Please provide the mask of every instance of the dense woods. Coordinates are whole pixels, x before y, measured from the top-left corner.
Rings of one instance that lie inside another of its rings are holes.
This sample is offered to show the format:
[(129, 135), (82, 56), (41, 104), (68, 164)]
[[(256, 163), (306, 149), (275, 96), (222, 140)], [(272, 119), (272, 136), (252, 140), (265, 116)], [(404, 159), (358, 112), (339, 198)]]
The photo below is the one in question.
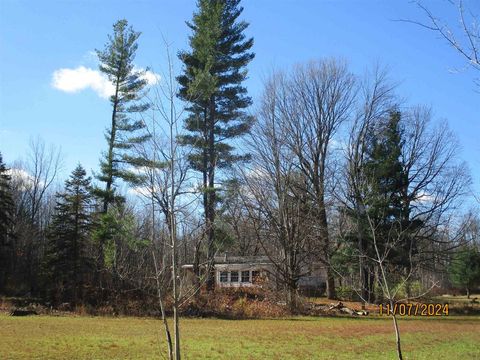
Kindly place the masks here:
[[(358, 300), (366, 303), (394, 302), (417, 297), (439, 289), (458, 288), (468, 293), (480, 285), (480, 219), (477, 213), (463, 204), (471, 194), (469, 170), (459, 157), (457, 140), (446, 124), (434, 117), (432, 108), (403, 98), (389, 72), (377, 65), (364, 75), (353, 72), (345, 59), (321, 58), (271, 73), (264, 81), (261, 97), (252, 101), (245, 84), (249, 64), (254, 58), (254, 40), (245, 34), (249, 24), (241, 19), (242, 9), (239, 0), (200, 0), (191, 22), (188, 48), (173, 57), (167, 44), (162, 50), (169, 60), (158, 84), (148, 87), (144, 72), (134, 65), (140, 34), (123, 19), (116, 22), (103, 50), (96, 50), (101, 70), (116, 89), (110, 99), (111, 118), (98, 120), (105, 122), (105, 149), (99, 149), (100, 165), (97, 173), (89, 174), (79, 163), (61, 186), (61, 153), (54, 147), (49, 147), (40, 139), (33, 140), (25, 160), (5, 164), (0, 153), (0, 294), (36, 298), (52, 307), (101, 309), (107, 307), (114, 313), (174, 314), (175, 321), (172, 335), (168, 323), (164, 322), (171, 357), (180, 358), (178, 317), (191, 301), (216, 290), (212, 271), (216, 256), (226, 253), (242, 256), (267, 256), (277, 273), (276, 295), (293, 314), (301, 309), (300, 279), (318, 267), (325, 275), (323, 293), (330, 299)], [(182, 265), (193, 264), (194, 280), (188, 281)]]
[[(386, 297), (380, 285), (379, 264), (386, 268), (391, 286), (421, 284), (423, 288), (453, 285), (447, 272), (468, 246), (478, 246), (477, 234), (471, 234), (472, 224), (478, 224), (478, 217), (460, 204), (470, 192), (468, 171), (457, 155), (457, 143), (447, 124), (433, 119), (430, 107), (405, 104), (388, 72), (376, 65), (365, 76), (352, 73), (346, 61), (333, 58), (321, 59), (272, 73), (264, 82), (264, 90), (252, 116), (246, 109), (253, 103), (243, 83), (248, 63), (254, 58), (252, 38), (245, 37), (246, 22), (239, 20), (242, 10), (239, 1), (212, 2), (200, 1), (191, 23), (190, 49), (178, 53), (182, 71), (175, 74), (175, 58), (168, 54), (168, 65), (157, 88), (148, 88), (143, 72), (133, 66), (140, 33), (131, 28), (126, 20), (116, 22), (103, 50), (97, 50), (101, 70), (115, 86), (110, 120), (105, 119), (107, 147), (93, 181), (79, 163), (63, 186), (57, 185), (61, 161), (60, 152), (37, 139), (32, 141), (26, 162), (1, 165), (1, 289), (5, 294), (38, 296), (55, 303), (100, 303), (136, 294), (156, 296), (155, 260), (165, 269), (175, 260), (175, 268), (187, 263), (194, 264), (198, 286), (214, 287), (208, 271), (200, 272), (200, 264), (213, 266), (214, 256), (226, 252), (239, 255), (267, 255), (279, 272), (289, 304), (295, 309), (299, 278), (315, 263), (326, 270), (326, 295), (333, 299), (339, 286), (343, 294), (346, 287), (367, 303)], [(126, 184), (138, 194), (137, 198), (120, 193), (119, 184)], [(172, 283), (171, 275), (163, 274), (160, 283), (166, 290)]]

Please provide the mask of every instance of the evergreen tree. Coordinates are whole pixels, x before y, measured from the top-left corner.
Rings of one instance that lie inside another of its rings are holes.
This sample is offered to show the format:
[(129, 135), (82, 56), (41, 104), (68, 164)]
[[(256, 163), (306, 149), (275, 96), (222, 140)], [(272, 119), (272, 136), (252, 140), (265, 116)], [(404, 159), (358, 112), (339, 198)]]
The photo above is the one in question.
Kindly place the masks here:
[[(233, 146), (229, 141), (246, 133), (251, 126), (252, 118), (244, 111), (251, 103), (251, 98), (247, 96), (247, 90), (242, 84), (247, 76), (246, 67), (255, 55), (250, 51), (253, 44), (253, 38), (246, 39), (244, 32), (249, 23), (237, 20), (244, 9), (239, 6), (240, 0), (199, 0), (197, 3), (198, 11), (194, 13), (192, 22), (187, 24), (193, 32), (190, 38), (190, 50), (180, 52), (179, 57), (184, 65), (184, 73), (177, 78), (181, 87), (178, 96), (189, 104), (187, 109), (189, 113), (184, 126), (191, 133), (181, 138), (183, 144), (193, 148), (189, 159), (193, 169), (201, 173), (203, 177), (203, 204), (207, 237), (207, 259), (212, 264), (215, 251), (215, 229), (216, 197), (215, 180), (217, 168), (226, 168), (236, 161), (244, 160), (248, 156), (238, 154)], [(210, 273), (206, 285), (211, 289), (214, 285)]]
[(134, 146), (147, 140), (148, 136), (140, 132), (146, 127), (142, 120), (135, 120), (131, 117), (136, 113), (140, 113), (148, 109), (149, 104), (140, 102), (147, 83), (145, 76), (145, 71), (140, 71), (136, 69), (133, 63), (138, 46), (137, 40), (141, 34), (128, 26), (127, 20), (118, 20), (113, 27), (114, 31), (102, 51), (96, 50), (100, 63), (100, 71), (106, 75), (115, 88), (115, 92), (110, 99), (112, 106), (111, 124), (107, 131), (105, 136), (108, 143), (108, 149), (100, 163), (101, 173), (97, 176), (98, 180), (105, 183), (105, 189), (96, 189), (96, 193), (103, 199), (103, 213), (107, 212), (108, 206), (116, 200), (123, 200), (115, 192), (115, 180), (120, 179), (133, 183), (138, 177), (124, 165), (139, 166), (144, 164), (144, 160), (129, 153)]
[(470, 291), (480, 285), (480, 253), (477, 247), (473, 246), (465, 246), (457, 250), (455, 253), (449, 268), (450, 279), (454, 285), (465, 289), (468, 298), (470, 298)]
[(134, 252), (148, 245), (149, 241), (138, 235), (135, 217), (131, 211), (122, 204), (118, 204), (109, 208), (107, 213), (103, 214), (99, 222), (95, 224), (95, 228), (91, 235), (94, 241), (105, 240), (104, 257), (104, 262), (105, 268), (109, 270), (114, 282), (119, 282), (121, 277), (120, 272), (123, 264), (121, 264), (122, 256), (129, 252)]
[(57, 301), (70, 301), (74, 304), (83, 299), (83, 290), (87, 276), (92, 268), (92, 260), (88, 253), (89, 244), (92, 227), (92, 208), (93, 196), (91, 192), (90, 177), (86, 177), (86, 172), (79, 164), (66, 182), (64, 191), (57, 195), (57, 202), (49, 231), (49, 249), (47, 257), (47, 270), (52, 280), (51, 283), (54, 287), (55, 296)]
[(412, 221), (410, 217), (411, 207), (410, 209), (409, 183), (408, 176), (404, 165), (401, 160), (402, 156), (402, 149), (404, 141), (401, 129), (401, 113), (397, 111), (392, 111), (387, 121), (373, 139), (369, 161), (367, 162), (365, 172), (369, 185), (367, 192), (367, 206), (369, 215), (378, 230), (381, 239), (395, 238), (395, 247), (390, 250), (388, 261), (394, 265), (407, 270), (411, 265), (411, 255), (416, 254), (415, 231), (424, 224), (418, 219)]
[[(103, 207), (99, 222), (105, 222), (103, 218), (107, 214), (109, 207), (112, 203), (120, 203), (125, 200), (115, 192), (117, 179), (133, 183), (139, 180), (139, 176), (132, 171), (131, 167), (146, 165), (146, 160), (140, 157), (133, 156), (130, 150), (136, 145), (142, 143), (150, 137), (142, 131), (145, 127), (143, 120), (134, 120), (133, 115), (143, 112), (149, 108), (149, 104), (141, 101), (147, 82), (145, 78), (145, 71), (138, 71), (133, 64), (138, 46), (137, 40), (141, 34), (128, 26), (128, 21), (123, 19), (116, 22), (113, 27), (113, 35), (110, 35), (103, 51), (97, 50), (97, 55), (100, 61), (100, 71), (105, 74), (113, 85), (115, 90), (110, 99), (112, 105), (111, 124), (105, 135), (109, 147), (100, 162), (101, 173), (96, 178), (105, 184), (105, 188), (95, 188), (95, 194), (102, 199)], [(98, 248), (99, 255), (98, 264), (100, 271), (104, 266), (104, 247), (108, 239), (99, 239)]]
[(402, 199), (402, 191), (407, 181), (401, 161), (402, 143), (400, 128), (400, 122), (401, 116), (399, 111), (392, 111), (385, 124), (381, 124), (380, 129), (371, 135), (369, 147), (369, 158), (365, 165), (364, 174), (367, 180), (366, 197), (366, 204), (368, 213), (376, 227), (380, 227), (380, 231), (385, 235), (392, 231), (393, 228), (397, 227), (399, 232), (403, 212)]
[(0, 152), (0, 294), (5, 290), (6, 279), (10, 265), (11, 260), (13, 256), (11, 240), (12, 236), (11, 230), (14, 204), (12, 198), (10, 184), (11, 178), (7, 171), (8, 170), (3, 162), (2, 154)]
[(366, 260), (365, 255), (370, 258), (376, 258), (372, 232), (374, 228), (378, 248), (382, 254), (387, 243), (396, 240), (396, 248), (390, 250), (388, 261), (395, 265), (407, 265), (409, 248), (405, 245), (408, 224), (408, 211), (403, 200), (403, 194), (408, 185), (408, 180), (401, 160), (403, 140), (400, 126), (401, 116), (400, 112), (391, 110), (389, 117), (371, 127), (366, 143), (366, 158), (361, 170), (363, 179), (362, 200), (361, 207), (365, 210), (362, 214), (357, 211), (348, 212), (359, 228), (350, 237), (353, 247), (357, 247), (361, 255), (360, 267), (362, 286), (362, 297), (368, 301), (372, 301), (374, 296), (374, 282), (375, 264)]

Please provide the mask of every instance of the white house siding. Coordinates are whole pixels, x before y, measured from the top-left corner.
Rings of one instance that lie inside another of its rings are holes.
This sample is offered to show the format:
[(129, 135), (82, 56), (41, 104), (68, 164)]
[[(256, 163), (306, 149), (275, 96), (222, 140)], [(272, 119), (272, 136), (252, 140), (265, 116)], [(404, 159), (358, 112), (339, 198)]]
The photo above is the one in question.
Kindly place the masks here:
[[(256, 286), (253, 282), (253, 272), (258, 272), (261, 277), (265, 277), (270, 270), (271, 272), (272, 265), (264, 263), (264, 264), (215, 264), (216, 285), (220, 287), (245, 287)], [(248, 281), (241, 281), (246, 279), (242, 278), (242, 273), (248, 271)], [(238, 281), (232, 281), (232, 273), (238, 273)], [(222, 273), (225, 274), (226, 272), (227, 281), (222, 281)]]

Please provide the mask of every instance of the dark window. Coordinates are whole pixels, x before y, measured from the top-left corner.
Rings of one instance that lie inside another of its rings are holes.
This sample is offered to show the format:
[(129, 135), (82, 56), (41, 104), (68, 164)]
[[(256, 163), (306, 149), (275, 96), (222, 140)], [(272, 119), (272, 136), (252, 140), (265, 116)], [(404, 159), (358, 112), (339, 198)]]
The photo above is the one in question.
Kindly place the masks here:
[(242, 283), (246, 283), (250, 282), (250, 272), (248, 271), (242, 271), (241, 274), (241, 281)]
[(260, 272), (258, 271), (252, 271), (252, 283), (257, 283), (258, 281), (260, 276)]
[(228, 272), (220, 272), (220, 282), (224, 283), (228, 282)]
[(239, 280), (239, 275), (238, 271), (232, 271), (230, 275), (230, 282), (238, 282)]

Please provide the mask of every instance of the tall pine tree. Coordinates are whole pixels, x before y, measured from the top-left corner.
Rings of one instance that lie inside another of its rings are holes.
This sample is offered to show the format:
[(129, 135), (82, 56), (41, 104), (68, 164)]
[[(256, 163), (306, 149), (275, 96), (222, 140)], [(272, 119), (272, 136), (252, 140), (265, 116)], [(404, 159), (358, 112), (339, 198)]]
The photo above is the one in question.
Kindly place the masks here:
[[(113, 85), (115, 90), (110, 99), (112, 105), (111, 124), (105, 135), (108, 145), (107, 151), (103, 155), (100, 164), (101, 172), (96, 178), (104, 183), (105, 188), (95, 188), (95, 194), (101, 198), (103, 203), (102, 214), (99, 219), (100, 223), (109, 223), (106, 218), (109, 206), (115, 202), (123, 202), (124, 199), (115, 192), (117, 179), (135, 183), (139, 176), (130, 169), (137, 166), (145, 165), (145, 159), (133, 155), (131, 151), (134, 146), (147, 140), (149, 136), (143, 131), (145, 125), (142, 120), (134, 119), (134, 115), (145, 111), (149, 108), (149, 104), (141, 101), (147, 84), (144, 71), (137, 70), (133, 64), (138, 46), (137, 40), (141, 34), (128, 26), (128, 21), (123, 19), (116, 22), (113, 27), (113, 35), (109, 36), (103, 51), (96, 50), (100, 63), (100, 71), (105, 74)], [(104, 266), (104, 249), (107, 239), (100, 238), (98, 246), (99, 257), (98, 265), (100, 272)]]
[(54, 299), (60, 302), (68, 301), (74, 304), (83, 299), (84, 285), (92, 270), (92, 259), (88, 252), (92, 223), (92, 215), (93, 197), (91, 190), (90, 178), (86, 176), (85, 170), (79, 164), (66, 182), (64, 191), (57, 195), (57, 202), (49, 233), (49, 248), (46, 265), (50, 280)]
[(2, 155), (0, 152), (0, 293), (4, 292), (8, 273), (13, 256), (12, 235), (11, 231), (12, 227), (12, 220), (14, 208), (10, 185), (11, 178), (7, 171), (8, 170), (3, 161)]
[(367, 200), (368, 212), (383, 239), (395, 238), (396, 247), (390, 251), (388, 260), (391, 264), (407, 270), (411, 265), (411, 256), (416, 253), (415, 232), (422, 225), (422, 221), (418, 219), (412, 221), (410, 217), (409, 180), (405, 165), (402, 161), (402, 151), (404, 140), (401, 128), (401, 113), (397, 111), (392, 111), (389, 118), (373, 139), (369, 161), (366, 163), (365, 174), (370, 183), (367, 192)]
[(369, 302), (374, 301), (375, 263), (367, 260), (369, 258), (376, 258), (376, 254), (373, 241), (374, 234), (381, 254), (388, 243), (392, 243), (394, 239), (396, 244), (395, 250), (390, 248), (388, 262), (397, 265), (402, 261), (406, 261), (402, 239), (405, 235), (404, 229), (406, 212), (403, 196), (405, 189), (408, 185), (408, 178), (404, 170), (404, 166), (401, 160), (403, 142), (401, 127), (401, 113), (395, 110), (391, 110), (389, 117), (372, 125), (366, 139), (365, 150), (365, 160), (361, 169), (363, 184), (361, 191), (360, 208), (364, 209), (364, 212), (352, 211), (348, 212), (358, 227), (351, 237), (360, 254), (360, 267), (362, 298)]
[[(185, 128), (191, 133), (182, 137), (183, 143), (193, 149), (189, 159), (193, 168), (202, 174), (203, 205), (207, 238), (207, 259), (212, 265), (215, 252), (215, 235), (216, 193), (215, 182), (217, 169), (231, 166), (235, 161), (244, 160), (247, 155), (240, 155), (229, 141), (246, 133), (252, 124), (252, 117), (247, 114), (246, 109), (251, 103), (251, 98), (247, 96), (247, 90), (242, 84), (247, 76), (246, 66), (255, 56), (250, 50), (253, 45), (253, 38), (246, 39), (244, 32), (249, 23), (237, 20), (244, 9), (239, 4), (241, 0), (199, 0), (197, 4), (198, 10), (194, 13), (192, 22), (186, 22), (192, 31), (189, 51), (180, 52), (179, 57), (184, 65), (184, 73), (177, 78), (181, 87), (178, 96), (189, 104), (187, 109), (189, 114), (185, 122)], [(213, 288), (214, 280), (208, 272), (207, 285), (209, 289)]]
[(402, 137), (400, 129), (400, 122), (401, 116), (399, 111), (392, 111), (386, 122), (382, 124), (380, 128), (371, 135), (369, 147), (369, 158), (365, 165), (364, 174), (367, 180), (366, 197), (365, 196), (368, 213), (374, 224), (380, 226), (384, 235), (391, 231), (394, 226), (400, 225), (403, 210), (402, 201), (402, 191), (407, 180), (403, 169), (403, 165), (400, 160), (402, 149)]
[(111, 124), (105, 135), (108, 144), (108, 148), (101, 161), (101, 173), (97, 177), (100, 181), (105, 183), (105, 189), (96, 189), (96, 193), (103, 199), (103, 212), (106, 213), (110, 204), (120, 197), (115, 194), (115, 180), (120, 179), (127, 181), (136, 181), (136, 174), (130, 170), (127, 166), (139, 166), (145, 162), (142, 158), (134, 156), (129, 152), (134, 146), (147, 140), (148, 136), (141, 131), (146, 127), (143, 121), (131, 118), (136, 113), (140, 113), (148, 109), (149, 104), (141, 101), (147, 82), (145, 75), (145, 70), (141, 71), (136, 69), (133, 63), (138, 46), (137, 41), (141, 33), (134, 31), (128, 24), (127, 20), (122, 19), (116, 22), (113, 27), (113, 36), (110, 36), (103, 51), (96, 50), (100, 63), (100, 71), (105, 74), (113, 85), (115, 90), (110, 99), (112, 105)]

